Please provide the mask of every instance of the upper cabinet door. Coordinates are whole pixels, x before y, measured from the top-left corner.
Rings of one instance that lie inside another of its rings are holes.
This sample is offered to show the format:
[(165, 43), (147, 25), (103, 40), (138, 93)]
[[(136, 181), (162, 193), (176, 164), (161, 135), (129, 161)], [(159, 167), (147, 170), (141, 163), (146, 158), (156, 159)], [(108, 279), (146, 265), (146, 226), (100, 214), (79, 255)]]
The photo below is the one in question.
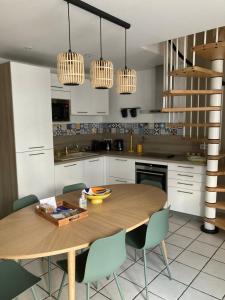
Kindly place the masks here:
[(11, 70), (12, 97), (13, 101), (14, 125), (16, 152), (31, 151), (41, 149), (49, 149), (53, 148), (52, 118), (51, 105), (50, 74), (50, 70), (46, 68), (12, 62), (11, 64), (10, 62)]
[(71, 88), (70, 86), (66, 86), (60, 83), (59, 83), (57, 74), (53, 73), (51, 73), (51, 89), (63, 90), (64, 91), (70, 92)]
[(77, 86), (72, 87), (71, 92), (71, 114), (74, 115), (107, 115), (108, 113), (109, 99), (109, 95), (108, 90), (99, 90), (93, 89), (91, 85), (90, 80), (86, 79), (83, 85)]

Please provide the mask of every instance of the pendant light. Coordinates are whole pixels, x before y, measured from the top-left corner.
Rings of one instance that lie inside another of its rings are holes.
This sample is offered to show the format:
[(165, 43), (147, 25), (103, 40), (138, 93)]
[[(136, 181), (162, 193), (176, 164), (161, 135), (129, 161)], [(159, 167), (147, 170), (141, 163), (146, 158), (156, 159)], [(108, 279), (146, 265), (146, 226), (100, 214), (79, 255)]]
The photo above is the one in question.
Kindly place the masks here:
[(113, 65), (111, 61), (105, 60), (103, 59), (102, 54), (102, 19), (100, 16), (100, 58), (101, 59), (92, 61), (90, 70), (91, 84), (93, 88), (98, 89), (108, 89), (112, 87), (113, 85)]
[(133, 69), (131, 69), (127, 68), (127, 43), (126, 28), (125, 30), (125, 68), (123, 69), (119, 69), (117, 72), (117, 91), (119, 94), (126, 95), (131, 94), (136, 92), (136, 71)]
[(67, 2), (68, 8), (68, 16), (69, 38), (69, 48), (68, 52), (65, 52), (58, 54), (57, 59), (57, 69), (58, 79), (61, 84), (73, 86), (74, 85), (80, 85), (84, 83), (85, 74), (84, 73), (84, 60), (82, 55), (78, 53), (74, 52), (71, 51), (71, 44), (70, 23), (70, 9), (69, 2)]

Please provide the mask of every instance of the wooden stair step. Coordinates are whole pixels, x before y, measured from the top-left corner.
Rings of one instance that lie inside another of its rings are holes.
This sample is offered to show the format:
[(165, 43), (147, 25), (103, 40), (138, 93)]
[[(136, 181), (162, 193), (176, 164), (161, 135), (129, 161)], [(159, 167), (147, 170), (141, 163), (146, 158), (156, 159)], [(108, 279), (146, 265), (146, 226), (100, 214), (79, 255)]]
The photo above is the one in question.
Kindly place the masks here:
[(217, 94), (221, 94), (224, 92), (220, 89), (213, 89), (215, 90), (209, 89), (211, 90), (171, 90), (165, 91), (163, 92), (163, 96), (178, 96), (195, 95), (210, 95)]
[(164, 108), (160, 111), (165, 112), (193, 112), (210, 111), (219, 111), (221, 110), (221, 106), (209, 106), (207, 107), (178, 107), (168, 108)]
[(210, 69), (205, 68), (197, 66), (191, 66), (193, 67), (188, 67), (180, 69), (177, 69), (170, 72), (169, 73), (170, 76), (179, 77), (201, 77), (205, 78), (218, 77), (223, 77), (223, 73), (221, 72), (217, 72)]
[(225, 186), (219, 186), (215, 187), (206, 187), (206, 191), (211, 192), (221, 192), (221, 193), (225, 192)]
[(206, 175), (211, 176), (225, 176), (225, 171), (216, 171), (214, 172), (208, 171), (207, 170)]
[(196, 52), (197, 55), (205, 59), (209, 60), (224, 59), (225, 57), (225, 41), (220, 41), (220, 42), (198, 45), (192, 48), (192, 50)]
[(222, 154), (214, 155), (209, 155), (208, 154), (207, 159), (212, 160), (219, 160), (225, 158), (225, 153), (220, 153)]
[(205, 204), (207, 207), (211, 207), (223, 210), (225, 210), (225, 201), (219, 200), (221, 201), (217, 201), (216, 203), (211, 203), (205, 202)]
[(192, 142), (193, 143), (202, 144), (206, 143), (204, 144), (220, 144), (220, 140), (216, 139), (214, 140), (210, 140), (206, 138), (202, 138), (188, 137), (182, 137), (182, 139)]
[(219, 228), (223, 230), (225, 230), (225, 216), (219, 215), (221, 216), (217, 216), (216, 219), (212, 219), (204, 218), (205, 222), (207, 222), (214, 225)]
[(185, 127), (189, 128), (190, 127), (197, 127), (195, 128), (199, 127), (201, 128), (210, 127), (219, 127), (222, 125), (219, 123), (168, 123), (167, 126), (168, 127), (174, 128), (179, 127)]

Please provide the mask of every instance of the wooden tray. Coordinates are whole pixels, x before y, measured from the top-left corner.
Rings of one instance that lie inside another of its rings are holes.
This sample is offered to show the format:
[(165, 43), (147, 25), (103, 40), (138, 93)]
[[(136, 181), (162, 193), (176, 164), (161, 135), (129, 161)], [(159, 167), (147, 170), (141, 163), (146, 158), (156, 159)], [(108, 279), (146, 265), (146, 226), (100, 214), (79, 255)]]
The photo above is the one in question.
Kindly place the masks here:
[(81, 208), (75, 204), (72, 204), (62, 200), (58, 200), (57, 203), (57, 207), (62, 206), (64, 206), (73, 209), (78, 209), (78, 213), (72, 216), (59, 220), (52, 217), (50, 213), (47, 213), (42, 210), (38, 207), (35, 208), (36, 213), (37, 213), (44, 218), (59, 226), (60, 227), (68, 224), (71, 222), (80, 220), (84, 218), (88, 217), (88, 211), (82, 208)]

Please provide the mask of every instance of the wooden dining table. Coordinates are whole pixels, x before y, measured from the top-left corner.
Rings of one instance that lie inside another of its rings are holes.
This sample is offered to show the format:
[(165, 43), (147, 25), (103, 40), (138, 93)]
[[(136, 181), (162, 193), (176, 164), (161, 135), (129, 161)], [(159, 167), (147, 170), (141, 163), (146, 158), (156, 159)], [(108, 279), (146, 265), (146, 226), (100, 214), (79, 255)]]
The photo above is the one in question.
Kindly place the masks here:
[[(84, 219), (70, 223), (70, 224), (60, 227), (50, 222), (39, 215), (35, 211), (35, 204), (11, 214), (0, 221), (0, 258), (17, 260), (26, 259), (31, 259), (67, 253), (68, 261), (68, 300), (75, 300), (75, 259), (76, 251), (88, 247), (94, 240), (114, 234), (124, 228), (128, 232), (147, 222), (152, 214), (164, 207), (166, 200), (166, 193), (158, 188), (149, 185), (133, 184), (118, 184), (106, 186), (112, 190), (111, 196), (104, 200), (103, 204), (95, 205), (88, 202), (88, 217)], [(77, 202), (80, 196), (81, 191), (77, 191), (57, 196), (57, 200), (64, 200), (73, 204)]]

